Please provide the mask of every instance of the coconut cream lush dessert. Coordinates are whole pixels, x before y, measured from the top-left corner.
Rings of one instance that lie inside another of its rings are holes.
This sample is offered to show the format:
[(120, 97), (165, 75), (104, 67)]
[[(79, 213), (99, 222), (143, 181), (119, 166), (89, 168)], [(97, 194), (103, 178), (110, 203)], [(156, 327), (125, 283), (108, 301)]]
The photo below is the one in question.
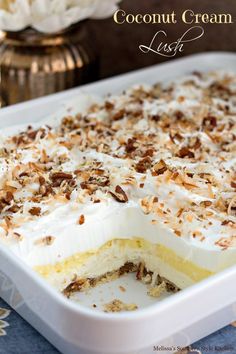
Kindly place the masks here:
[(170, 84), (150, 86), (136, 86), (119, 95), (98, 99), (82, 96), (78, 100), (78, 115), (61, 117), (61, 122), (44, 121), (41, 126), (32, 126), (13, 134), (2, 131), (0, 167), (0, 208), (1, 212), (0, 229), (0, 239), (9, 249), (59, 290), (68, 296), (74, 291), (80, 291), (130, 271), (137, 271), (137, 278), (153, 285), (165, 282), (171, 289), (184, 288), (199, 281), (236, 263), (236, 74), (218, 72), (203, 74), (197, 72)]

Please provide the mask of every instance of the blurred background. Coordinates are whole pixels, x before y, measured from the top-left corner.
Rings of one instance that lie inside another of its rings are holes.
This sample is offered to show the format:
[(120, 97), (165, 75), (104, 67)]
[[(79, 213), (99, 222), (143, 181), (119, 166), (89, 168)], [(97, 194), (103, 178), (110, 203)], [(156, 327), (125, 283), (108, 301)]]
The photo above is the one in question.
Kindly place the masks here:
[[(177, 24), (160, 25), (144, 24), (127, 24), (119, 25), (114, 22), (113, 18), (100, 21), (88, 21), (86, 25), (89, 29), (93, 42), (97, 47), (100, 57), (101, 70), (100, 74), (103, 78), (162, 62), (162, 61), (171, 60), (152, 53), (144, 54), (139, 49), (139, 45), (142, 44), (148, 45), (157, 30), (163, 29), (167, 31), (168, 35), (168, 41), (172, 42), (178, 39), (190, 26), (178, 21)], [(120, 7), (128, 13), (170, 13), (174, 10), (179, 18), (184, 10), (191, 9), (197, 13), (232, 13), (235, 24), (218, 24), (202, 25), (205, 31), (204, 37), (185, 46), (184, 52), (180, 56), (207, 51), (236, 51), (236, 0), (177, 0), (124, 0), (120, 3)]]

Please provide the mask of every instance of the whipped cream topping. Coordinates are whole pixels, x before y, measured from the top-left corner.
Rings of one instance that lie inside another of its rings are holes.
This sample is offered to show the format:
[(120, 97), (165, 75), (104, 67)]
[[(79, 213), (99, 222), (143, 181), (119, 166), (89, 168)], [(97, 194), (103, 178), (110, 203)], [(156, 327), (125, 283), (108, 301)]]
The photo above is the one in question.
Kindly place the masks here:
[(167, 85), (158, 84), (152, 87), (145, 85), (133, 87), (120, 95), (98, 99), (80, 98), (61, 121), (45, 119), (41, 126), (37, 125), (28, 127), (17, 133), (7, 130), (0, 140), (1, 147), (0, 158), (0, 240), (31, 266), (52, 264), (79, 252), (94, 251), (110, 239), (140, 237), (155, 243), (161, 243), (172, 249), (178, 254), (214, 271), (235, 262), (236, 250), (236, 75), (232, 73), (216, 72), (207, 74), (195, 73)]

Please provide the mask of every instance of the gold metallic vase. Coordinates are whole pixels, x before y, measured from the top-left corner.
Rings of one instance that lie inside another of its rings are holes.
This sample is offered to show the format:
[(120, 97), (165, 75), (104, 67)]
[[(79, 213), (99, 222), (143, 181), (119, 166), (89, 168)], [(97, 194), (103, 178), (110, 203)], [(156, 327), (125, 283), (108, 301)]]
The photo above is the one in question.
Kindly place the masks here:
[(98, 79), (98, 60), (94, 51), (93, 46), (89, 43), (89, 39), (82, 22), (81, 24), (74, 26), (65, 31), (51, 35), (47, 35), (39, 33), (32, 29), (27, 29), (20, 32), (1, 32), (0, 53), (0, 88), (1, 106), (9, 105), (35, 98), (71, 88)]

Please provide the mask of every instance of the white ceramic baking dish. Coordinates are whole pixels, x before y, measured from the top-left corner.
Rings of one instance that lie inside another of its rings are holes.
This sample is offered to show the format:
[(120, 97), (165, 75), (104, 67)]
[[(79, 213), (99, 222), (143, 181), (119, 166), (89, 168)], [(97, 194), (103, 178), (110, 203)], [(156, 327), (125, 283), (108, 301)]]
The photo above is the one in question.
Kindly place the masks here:
[[(142, 293), (141, 288), (139, 294), (137, 282), (128, 277), (113, 283), (82, 297), (79, 303), (72, 302), (61, 295), (7, 249), (0, 244), (0, 296), (56, 347), (64, 354), (150, 354), (156, 351), (165, 352), (164, 347), (170, 347), (169, 351), (174, 352), (179, 346), (183, 347), (236, 320), (236, 267), (231, 268), (176, 294), (157, 302), (149, 302)], [(102, 94), (110, 92), (114, 93), (120, 91), (134, 83), (152, 83), (177, 77), (194, 70), (204, 71), (222, 68), (236, 71), (236, 55), (229, 53), (213, 53), (209, 54), (201, 54), (176, 60), (149, 68), (43, 98), (0, 110), (0, 128), (21, 123), (26, 123), (38, 121), (46, 115), (52, 113), (65, 101), (76, 96), (81, 92)], [(117, 290), (120, 281), (125, 281), (129, 291), (123, 296), (139, 303), (141, 308), (137, 311), (117, 314), (108, 314), (101, 311), (92, 309), (89, 301), (103, 301), (99, 299), (102, 290), (104, 299), (109, 294), (116, 297), (122, 295)]]

